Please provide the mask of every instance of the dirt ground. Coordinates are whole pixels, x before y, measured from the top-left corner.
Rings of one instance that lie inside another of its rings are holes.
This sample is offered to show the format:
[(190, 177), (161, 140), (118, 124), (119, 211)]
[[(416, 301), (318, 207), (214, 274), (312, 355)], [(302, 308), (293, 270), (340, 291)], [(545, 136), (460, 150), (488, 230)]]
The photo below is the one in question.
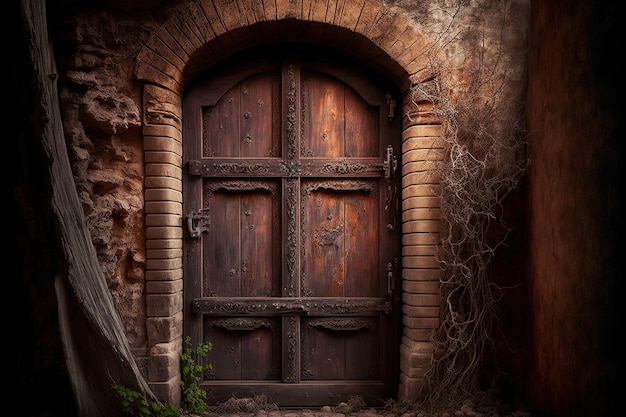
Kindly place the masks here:
[(495, 399), (484, 399), (478, 404), (474, 404), (469, 400), (457, 406), (443, 407), (438, 411), (420, 409), (419, 405), (390, 401), (384, 407), (376, 408), (368, 407), (357, 397), (352, 398), (346, 403), (342, 403), (332, 406), (325, 406), (318, 409), (309, 409), (305, 408), (299, 409), (280, 409), (274, 405), (266, 402), (263, 397), (252, 399), (248, 398), (238, 399), (232, 398), (224, 403), (217, 406), (211, 406), (207, 417), (464, 417), (538, 417), (525, 410), (515, 410)]

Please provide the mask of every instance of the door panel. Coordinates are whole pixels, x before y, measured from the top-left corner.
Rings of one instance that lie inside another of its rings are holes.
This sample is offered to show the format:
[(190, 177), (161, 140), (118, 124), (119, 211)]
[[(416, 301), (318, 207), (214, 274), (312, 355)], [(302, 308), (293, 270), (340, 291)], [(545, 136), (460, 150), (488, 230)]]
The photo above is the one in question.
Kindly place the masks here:
[(280, 74), (276, 72), (269, 72), (253, 76), (239, 83), (226, 92), (215, 105), (203, 107), (203, 157), (256, 157), (279, 156), (280, 148), (279, 137), (280, 117), (279, 84)]
[(302, 202), (304, 214), (302, 221), (304, 242), (303, 279), (303, 294), (307, 296), (336, 297), (375, 297), (380, 295), (380, 278), (378, 240), (378, 221), (380, 202), (377, 195), (367, 191), (376, 189), (376, 181), (303, 181), (304, 196)]
[(214, 344), (213, 349), (208, 352), (208, 360), (213, 364), (221, 364), (215, 367), (205, 376), (212, 380), (278, 380), (280, 376), (280, 349), (281, 337), (280, 320), (275, 318), (254, 318), (250, 319), (234, 318), (206, 318), (204, 332), (206, 340), (211, 340)]
[(378, 155), (378, 110), (370, 106), (349, 87), (337, 79), (315, 72), (302, 72), (303, 123), (305, 127), (303, 156), (324, 157), (371, 157)]
[(279, 54), (251, 53), (215, 68), (188, 88), (184, 101), (184, 203), (189, 229), (184, 244), (184, 329), (194, 343), (212, 342), (208, 360), (214, 365), (200, 383), (212, 402), (262, 393), (280, 406), (317, 406), (331, 404), (357, 394), (373, 405), (396, 394), (398, 373), (399, 299), (396, 283), (400, 238), (388, 207), (396, 207), (398, 179), (389, 168), (388, 146), (399, 148), (399, 120), (388, 120), (387, 100), (392, 87), (364, 66), (343, 56), (292, 53), (292, 45)]
[(201, 297), (236, 297), (273, 296), (280, 293), (281, 269), (280, 203), (277, 183), (273, 181), (204, 181), (204, 209), (211, 213), (211, 228), (203, 237), (203, 280), (204, 288)]
[(380, 363), (378, 321), (375, 317), (347, 317), (343, 318), (303, 318), (303, 357), (302, 380), (375, 380), (380, 378), (379, 367)]

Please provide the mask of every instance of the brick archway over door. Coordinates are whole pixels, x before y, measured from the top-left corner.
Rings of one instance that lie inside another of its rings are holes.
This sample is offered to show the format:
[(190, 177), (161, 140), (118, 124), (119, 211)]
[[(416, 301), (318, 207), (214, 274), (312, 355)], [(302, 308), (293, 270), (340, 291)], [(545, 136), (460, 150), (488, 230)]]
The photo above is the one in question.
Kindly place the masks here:
[(411, 99), (411, 87), (432, 78), (425, 52), (432, 42), (407, 15), (378, 1), (347, 2), (340, 7), (334, 2), (297, 2), (278, 0), (273, 4), (240, 0), (221, 3), (207, 0), (185, 2), (170, 13), (171, 17), (155, 30), (149, 41), (137, 56), (135, 74), (138, 80), (144, 83), (144, 110), (143, 129), (145, 160), (146, 268), (148, 359), (148, 384), (163, 402), (180, 403), (180, 373), (179, 360), (182, 347), (183, 321), (183, 287), (182, 126), (182, 98), (186, 85), (210, 66), (233, 52), (264, 43), (289, 40), (327, 45), (344, 50), (369, 63), (394, 82), (403, 94), (400, 110), (403, 118), (402, 149), (402, 332), (398, 399), (416, 400), (424, 375), (433, 353), (430, 334), (439, 324), (439, 279), (443, 273), (434, 257), (439, 229), (439, 201), (432, 189), (438, 184), (434, 168), (443, 155), (442, 124), (430, 116), (427, 105), (416, 106)]

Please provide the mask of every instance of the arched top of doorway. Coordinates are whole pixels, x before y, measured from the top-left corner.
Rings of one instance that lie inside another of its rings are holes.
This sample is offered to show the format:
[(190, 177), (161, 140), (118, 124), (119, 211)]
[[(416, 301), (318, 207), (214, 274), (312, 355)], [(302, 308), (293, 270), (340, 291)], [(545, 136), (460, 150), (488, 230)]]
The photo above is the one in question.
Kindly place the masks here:
[[(388, 78), (382, 76), (378, 70), (369, 64), (361, 60), (333, 47), (301, 42), (281, 42), (251, 48), (230, 56), (221, 61), (193, 80), (186, 87), (186, 92), (193, 87), (210, 85), (216, 100), (224, 94), (234, 85), (253, 75), (268, 71), (278, 71), (284, 62), (295, 61), (304, 69), (320, 73), (324, 73), (340, 81), (354, 90), (360, 92), (364, 100), (371, 105), (379, 101), (381, 97), (398, 100), (398, 87)], [(213, 101), (206, 105), (215, 105)]]
[(421, 33), (413, 20), (400, 9), (388, 6), (377, 0), (365, 0), (361, 2), (304, 2), (278, 1), (271, 6), (266, 2), (246, 2), (242, 0), (226, 2), (219, 6), (209, 0), (193, 0), (173, 8), (169, 20), (157, 28), (137, 57), (135, 73), (138, 80), (162, 86), (181, 96), (187, 85), (209, 67), (234, 53), (259, 45), (288, 41), (312, 43), (331, 46), (368, 63), (391, 80), (403, 93), (407, 93), (411, 85), (431, 78), (426, 52), (430, 44), (428, 37)]

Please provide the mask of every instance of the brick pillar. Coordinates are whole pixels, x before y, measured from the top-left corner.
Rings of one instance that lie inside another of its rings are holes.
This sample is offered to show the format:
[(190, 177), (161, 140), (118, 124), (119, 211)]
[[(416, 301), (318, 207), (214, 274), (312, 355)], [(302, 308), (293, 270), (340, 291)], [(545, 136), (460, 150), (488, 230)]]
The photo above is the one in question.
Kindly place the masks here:
[(146, 84), (144, 88), (144, 118), (143, 137), (145, 164), (145, 179), (146, 269), (146, 286), (148, 353), (148, 384), (161, 402), (171, 404), (180, 404), (181, 397), (180, 384), (180, 358), (182, 351), (183, 317), (183, 272), (182, 153), (182, 135), (181, 122), (182, 102), (180, 96), (164, 88)]
[(428, 116), (429, 105), (425, 110), (423, 105), (416, 111), (414, 104), (409, 104), (403, 113), (407, 116), (404, 121), (402, 139), (402, 269), (403, 332), (400, 349), (400, 381), (398, 398), (402, 400), (416, 401), (424, 384), (424, 376), (433, 356), (434, 350), (430, 337), (439, 324), (439, 279), (444, 275), (435, 257), (440, 229), (440, 201), (437, 195), (438, 180), (437, 167), (443, 157), (442, 125)]

